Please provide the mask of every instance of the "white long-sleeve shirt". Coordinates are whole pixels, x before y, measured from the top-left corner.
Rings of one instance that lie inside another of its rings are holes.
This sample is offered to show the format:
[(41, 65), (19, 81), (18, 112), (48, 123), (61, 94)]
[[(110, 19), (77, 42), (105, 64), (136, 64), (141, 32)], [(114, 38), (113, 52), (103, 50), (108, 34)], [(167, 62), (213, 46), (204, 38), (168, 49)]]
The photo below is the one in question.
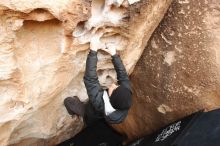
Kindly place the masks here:
[(117, 110), (113, 108), (110, 102), (109, 97), (106, 90), (105, 92), (104, 90), (103, 96), (105, 111), (105, 115), (107, 116), (115, 111)]

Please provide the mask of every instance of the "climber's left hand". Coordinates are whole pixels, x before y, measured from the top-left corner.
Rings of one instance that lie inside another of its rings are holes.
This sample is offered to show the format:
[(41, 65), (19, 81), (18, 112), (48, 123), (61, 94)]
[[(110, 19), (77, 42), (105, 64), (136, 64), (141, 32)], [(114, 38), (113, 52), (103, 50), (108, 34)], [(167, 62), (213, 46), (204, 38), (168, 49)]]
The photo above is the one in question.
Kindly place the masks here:
[(90, 44), (90, 49), (94, 51), (97, 51), (98, 49), (105, 48), (105, 44), (101, 42), (100, 38), (102, 37), (103, 33), (104, 32), (97, 32), (95, 33), (94, 33), (91, 39)]

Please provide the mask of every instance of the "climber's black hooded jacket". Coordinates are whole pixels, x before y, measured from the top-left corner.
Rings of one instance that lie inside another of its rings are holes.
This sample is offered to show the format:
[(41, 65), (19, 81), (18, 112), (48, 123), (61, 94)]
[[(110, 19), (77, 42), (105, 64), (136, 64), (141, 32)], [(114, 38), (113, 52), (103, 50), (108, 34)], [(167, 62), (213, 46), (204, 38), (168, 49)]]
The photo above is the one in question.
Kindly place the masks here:
[[(121, 123), (126, 117), (128, 113), (128, 109), (126, 110), (117, 110), (107, 116), (105, 115), (104, 102), (103, 97), (104, 89), (101, 88), (96, 71), (97, 67), (97, 52), (92, 50), (91, 49), (87, 57), (86, 64), (86, 70), (84, 76), (84, 83), (89, 97), (89, 101), (87, 104), (85, 113), (84, 118), (86, 124), (89, 125), (98, 120), (104, 118), (108, 123), (113, 124)], [(112, 62), (116, 71), (117, 75), (118, 85), (122, 85), (131, 91), (132, 93), (129, 78), (126, 71), (124, 66), (119, 56), (117, 54), (113, 56), (112, 57)]]

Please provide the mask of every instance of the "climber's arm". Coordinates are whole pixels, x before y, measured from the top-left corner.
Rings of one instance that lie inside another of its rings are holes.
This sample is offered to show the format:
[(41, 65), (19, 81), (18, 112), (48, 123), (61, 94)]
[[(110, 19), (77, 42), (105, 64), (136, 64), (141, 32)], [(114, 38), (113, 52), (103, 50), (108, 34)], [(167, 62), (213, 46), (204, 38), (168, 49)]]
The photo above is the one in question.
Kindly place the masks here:
[(86, 68), (84, 76), (84, 83), (87, 91), (88, 97), (89, 95), (89, 100), (97, 112), (98, 111), (102, 112), (104, 111), (103, 98), (102, 100), (103, 92), (104, 92), (100, 85), (96, 71), (97, 67), (97, 60), (98, 62), (97, 55), (97, 50), (103, 47), (103, 45), (100, 41), (100, 37), (104, 34), (103, 33), (102, 31), (97, 31), (92, 37), (90, 43), (90, 51), (87, 57), (86, 64)]
[(95, 110), (99, 111), (103, 111), (104, 108), (102, 102), (103, 102), (102, 100), (103, 90), (100, 85), (96, 71), (97, 65), (97, 52), (91, 49), (87, 57), (86, 64), (86, 68), (84, 76), (84, 83), (87, 91), (88, 97), (89, 95), (89, 100), (95, 109)]
[(109, 47), (106, 49), (101, 49), (109, 53), (112, 57), (112, 62), (116, 71), (117, 75), (118, 84), (121, 85), (122, 85), (127, 88), (131, 91), (131, 88), (130, 81), (125, 68), (121, 60), (119, 55), (116, 52), (116, 48), (114, 47)]
[(118, 84), (121, 85), (122, 85), (127, 88), (131, 91), (131, 87), (129, 78), (125, 68), (119, 56), (119, 55), (116, 54), (112, 56), (112, 62), (116, 71), (117, 75)]

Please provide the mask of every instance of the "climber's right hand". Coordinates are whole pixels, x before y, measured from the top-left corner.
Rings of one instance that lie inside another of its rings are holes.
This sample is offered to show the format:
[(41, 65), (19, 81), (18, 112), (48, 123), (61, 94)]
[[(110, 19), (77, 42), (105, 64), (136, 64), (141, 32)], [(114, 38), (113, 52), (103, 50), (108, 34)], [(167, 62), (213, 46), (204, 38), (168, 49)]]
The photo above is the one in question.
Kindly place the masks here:
[(107, 45), (107, 48), (101, 49), (108, 53), (112, 56), (114, 56), (116, 53), (117, 52), (115, 46), (109, 47)]

